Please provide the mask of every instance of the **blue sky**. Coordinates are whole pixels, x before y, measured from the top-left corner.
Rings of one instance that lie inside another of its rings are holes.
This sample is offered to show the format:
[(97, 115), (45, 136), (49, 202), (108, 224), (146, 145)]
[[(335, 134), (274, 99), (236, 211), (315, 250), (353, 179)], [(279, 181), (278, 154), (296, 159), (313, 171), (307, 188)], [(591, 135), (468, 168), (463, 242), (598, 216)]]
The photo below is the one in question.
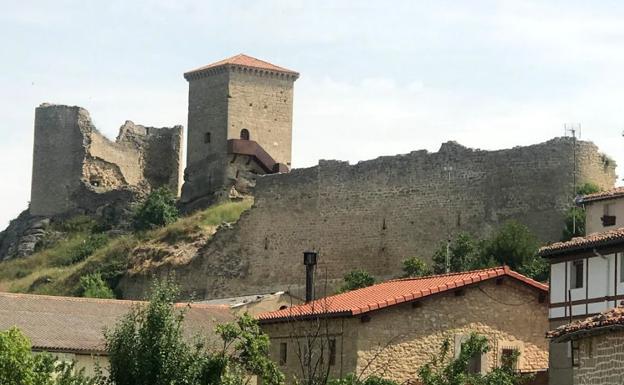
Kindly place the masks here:
[(616, 1), (392, 1), (202, 1), (0, 1), (0, 41), (3, 54), (0, 63), (0, 172), (4, 182), (0, 194), (0, 228), (27, 206), (29, 201), (34, 108), (42, 102), (77, 105), (87, 108), (99, 129), (111, 138), (126, 119), (150, 126), (186, 125), (187, 87), (182, 72), (242, 52), (301, 72), (295, 87), (293, 166), (302, 167), (316, 164), (319, 159), (361, 160), (420, 149), (437, 150), (443, 141), (455, 140), (469, 147), (495, 149), (541, 142), (563, 134), (563, 123), (581, 123), (583, 139), (592, 140), (623, 166), (624, 91), (624, 3)]

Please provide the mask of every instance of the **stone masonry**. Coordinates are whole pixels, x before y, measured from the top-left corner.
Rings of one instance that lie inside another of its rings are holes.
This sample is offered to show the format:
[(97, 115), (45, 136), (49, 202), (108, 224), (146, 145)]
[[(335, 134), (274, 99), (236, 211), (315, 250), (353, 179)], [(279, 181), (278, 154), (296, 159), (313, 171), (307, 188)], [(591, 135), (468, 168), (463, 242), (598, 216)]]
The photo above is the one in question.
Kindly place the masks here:
[[(506, 279), (500, 286), (492, 281), (467, 288), (459, 296), (451, 292), (425, 299), (415, 306), (410, 303), (398, 305), (375, 312), (364, 321), (358, 317), (348, 318), (332, 318), (321, 326), (321, 333), (327, 332), (336, 342), (336, 362), (330, 369), (331, 377), (341, 377), (349, 373), (368, 375), (374, 374), (403, 383), (415, 383), (419, 368), (430, 360), (440, 349), (444, 340), (451, 342), (451, 357), (456, 354), (463, 338), (474, 332), (487, 337), (491, 349), (482, 359), (482, 370), (488, 371), (501, 365), (502, 348), (516, 348), (520, 354), (517, 369), (523, 372), (535, 372), (547, 370), (548, 364), (548, 343), (543, 332), (548, 328), (546, 302), (539, 302), (537, 294), (525, 286)], [(303, 338), (297, 345), (292, 337), (316, 330), (308, 321), (263, 324), (262, 328), (271, 338), (271, 357), (278, 363), (280, 355), (280, 343), (287, 343), (287, 362), (280, 367), (291, 379), (300, 375), (301, 369), (298, 360), (297, 346), (305, 346)]]
[[(565, 210), (573, 204), (573, 142), (571, 138), (558, 138), (541, 144), (496, 151), (485, 151), (470, 149), (453, 142), (445, 143), (437, 153), (418, 151), (403, 155), (384, 157), (351, 165), (346, 162), (322, 161), (315, 167), (293, 170), (289, 173), (260, 176), (253, 191), (255, 204), (232, 229), (219, 231), (185, 266), (163, 267), (159, 271), (125, 277), (123, 287), (126, 297), (138, 297), (149, 284), (151, 273), (164, 274), (176, 270), (185, 291), (209, 298), (242, 295), (288, 289), (297, 294), (303, 288), (304, 274), (301, 258), (303, 250), (319, 251), (319, 275), (331, 282), (339, 281), (345, 272), (358, 268), (366, 270), (381, 280), (401, 275), (401, 261), (414, 255), (428, 260), (446, 238), (449, 230), (453, 234), (463, 231), (480, 236), (486, 235), (508, 220), (516, 220), (526, 224), (545, 242), (560, 239)], [(579, 183), (593, 182), (604, 188), (611, 188), (615, 181), (615, 164), (590, 142), (577, 142), (577, 178)], [(453, 166), (450, 184), (444, 167)]]
[(579, 366), (573, 368), (573, 385), (622, 385), (624, 377), (624, 332), (620, 331), (614, 331), (607, 334), (602, 334), (593, 336), (589, 336), (580, 340), (578, 353), (579, 355)]

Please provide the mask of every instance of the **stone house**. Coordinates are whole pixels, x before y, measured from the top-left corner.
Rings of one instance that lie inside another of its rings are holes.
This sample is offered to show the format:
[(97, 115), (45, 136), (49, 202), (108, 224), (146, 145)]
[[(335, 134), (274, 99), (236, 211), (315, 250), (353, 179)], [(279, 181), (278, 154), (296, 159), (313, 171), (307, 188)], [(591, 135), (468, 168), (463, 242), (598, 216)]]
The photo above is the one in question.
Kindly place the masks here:
[(622, 383), (624, 376), (624, 307), (619, 306), (593, 316), (561, 326), (549, 332), (547, 336), (557, 343), (570, 343), (572, 359), (572, 380), (569, 384), (578, 385), (591, 384), (618, 385)]
[[(65, 297), (23, 294), (0, 293), (0, 330), (6, 330), (12, 327), (17, 327), (30, 339), (33, 352), (48, 352), (57, 356), (59, 360), (75, 361), (78, 368), (85, 368), (86, 374), (93, 375), (96, 361), (105, 369), (107, 365), (107, 354), (105, 350), (103, 332), (107, 328), (111, 328), (134, 306), (142, 302), (134, 301)], [(218, 338), (214, 333), (215, 324), (233, 321), (235, 317), (227, 306), (180, 303), (176, 307), (187, 307), (184, 323), (184, 332), (189, 338), (199, 335), (206, 338), (210, 344)]]
[[(577, 203), (586, 209), (586, 236), (574, 238), (569, 241), (555, 243), (541, 248), (538, 253), (550, 263), (550, 287), (549, 324), (551, 329), (597, 314), (617, 306), (618, 302), (624, 298), (624, 226), (624, 188), (621, 187), (577, 198)], [(570, 340), (562, 341), (553, 338), (550, 348), (550, 368), (549, 372), (551, 385), (566, 385), (572, 383), (573, 365), (572, 347)]]
[(548, 342), (545, 337), (548, 309), (547, 301), (548, 286), (530, 279), (505, 267), (417, 278), (399, 279), (320, 299), (286, 309), (257, 315), (262, 328), (271, 338), (271, 355), (291, 381), (316, 374), (319, 367), (328, 371), (330, 377), (340, 377), (350, 373), (367, 375), (377, 374), (400, 382), (416, 382), (418, 369), (438, 351), (445, 340), (451, 342), (451, 354), (458, 354), (463, 340), (473, 331), (488, 338), (492, 350), (480, 357), (473, 357), (470, 370), (485, 372), (500, 365), (506, 356), (517, 350), (520, 354), (516, 370), (544, 374), (548, 366)]

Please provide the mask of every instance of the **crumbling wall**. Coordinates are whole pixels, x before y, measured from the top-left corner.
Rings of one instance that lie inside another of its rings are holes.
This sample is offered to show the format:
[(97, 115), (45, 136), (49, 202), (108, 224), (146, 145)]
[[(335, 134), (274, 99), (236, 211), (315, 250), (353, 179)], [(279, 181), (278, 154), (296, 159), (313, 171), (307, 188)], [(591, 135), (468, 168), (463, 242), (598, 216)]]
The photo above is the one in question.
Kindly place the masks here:
[[(252, 209), (243, 215), (233, 229), (220, 231), (193, 259), (189, 266), (175, 268), (186, 290), (208, 297), (232, 296), (279, 290), (295, 290), (304, 283), (303, 250), (319, 250), (318, 279), (340, 279), (345, 272), (357, 268), (363, 269), (382, 279), (400, 275), (402, 259), (414, 256), (429, 259), (436, 248), (451, 234), (466, 231), (482, 237), (506, 221), (512, 219), (525, 223), (545, 242), (561, 238), (565, 210), (573, 203), (573, 148), (571, 139), (559, 138), (540, 144), (497, 151), (485, 151), (470, 149), (453, 142), (444, 143), (437, 154), (419, 151), (404, 155), (383, 157), (350, 165), (346, 162), (322, 161), (316, 167), (293, 170), (289, 173), (259, 177), (254, 191), (255, 203)], [(577, 142), (578, 183), (591, 181), (604, 188), (612, 187), (616, 179), (614, 163), (599, 152), (596, 146), (588, 142)], [(129, 298), (139, 294), (148, 280), (148, 275), (128, 277), (123, 284)], [(446, 167), (452, 167), (450, 180)]]

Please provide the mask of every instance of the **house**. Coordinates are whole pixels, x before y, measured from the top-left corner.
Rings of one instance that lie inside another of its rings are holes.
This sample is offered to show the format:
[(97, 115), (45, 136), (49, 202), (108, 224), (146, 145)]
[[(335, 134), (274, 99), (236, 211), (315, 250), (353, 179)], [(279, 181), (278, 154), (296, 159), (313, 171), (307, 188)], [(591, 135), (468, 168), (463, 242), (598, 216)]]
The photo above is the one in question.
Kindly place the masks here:
[[(107, 328), (112, 328), (133, 306), (143, 303), (134, 301), (65, 297), (23, 294), (0, 293), (0, 331), (16, 326), (30, 339), (33, 352), (48, 352), (57, 356), (60, 360), (75, 361), (78, 368), (85, 368), (86, 374), (93, 374), (96, 361), (104, 368), (107, 363), (103, 332)], [(186, 308), (184, 324), (184, 334), (190, 338), (199, 334), (216, 343), (214, 331), (216, 324), (229, 322), (235, 319), (227, 306), (204, 305), (181, 303), (175, 307)]]
[(487, 336), (492, 350), (482, 356), (472, 358), (471, 371), (484, 372), (500, 365), (508, 354), (521, 353), (516, 369), (522, 372), (546, 372), (548, 364), (548, 342), (544, 335), (547, 328), (548, 307), (547, 302), (548, 286), (530, 279), (505, 267), (417, 278), (398, 279), (356, 290), (319, 299), (285, 309), (261, 314), (257, 316), (261, 326), (271, 339), (271, 355), (291, 380), (317, 375), (327, 370), (330, 377), (340, 377), (350, 373), (376, 374), (401, 382), (416, 382), (418, 369), (437, 353), (445, 340), (450, 341), (452, 354), (458, 355), (462, 343), (472, 331)]
[(294, 296), (286, 291), (279, 291), (279, 292), (241, 296), (198, 301), (197, 304), (220, 305), (230, 306), (231, 311), (238, 315), (242, 315), (246, 313), (252, 316), (262, 313), (277, 310), (282, 310), (294, 305), (297, 305), (303, 302), (301, 298)]
[[(581, 197), (576, 201), (586, 209), (586, 236), (574, 238), (569, 241), (555, 243), (541, 248), (538, 253), (550, 263), (550, 281), (549, 329), (554, 329), (565, 324), (597, 314), (617, 306), (619, 300), (624, 299), (624, 188), (620, 187), (610, 190)], [(550, 349), (550, 385), (572, 384), (572, 348), (569, 341), (558, 342), (554, 339)]]
[(624, 373), (624, 307), (619, 306), (588, 318), (563, 325), (549, 332), (547, 336), (557, 343), (571, 343), (572, 369), (573, 373), (572, 380), (569, 384), (609, 384), (618, 385), (623, 383)]

